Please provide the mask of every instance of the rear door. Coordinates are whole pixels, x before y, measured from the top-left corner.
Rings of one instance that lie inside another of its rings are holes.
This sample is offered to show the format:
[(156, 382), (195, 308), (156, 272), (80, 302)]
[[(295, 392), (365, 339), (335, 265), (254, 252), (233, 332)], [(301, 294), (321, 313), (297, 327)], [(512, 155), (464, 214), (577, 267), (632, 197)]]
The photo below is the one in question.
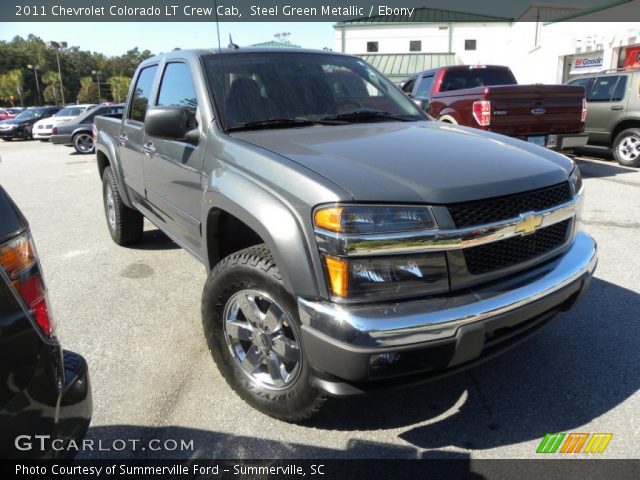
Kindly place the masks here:
[(143, 168), (144, 119), (153, 91), (154, 81), (159, 65), (150, 65), (140, 70), (136, 79), (134, 88), (131, 93), (125, 118), (122, 125), (122, 129), (117, 139), (118, 145), (118, 155), (123, 168), (125, 183), (141, 197), (145, 198), (145, 182)]
[[(169, 228), (195, 255), (201, 251), (200, 224), (202, 205), (202, 195), (201, 174), (204, 155), (205, 141), (201, 140), (197, 146), (184, 141), (163, 139), (147, 135), (145, 141), (145, 153), (144, 166), (148, 201), (167, 224)], [(199, 116), (198, 99), (193, 78), (197, 70), (184, 61), (172, 61), (164, 65), (159, 88), (152, 106), (179, 106), (188, 110), (193, 119), (191, 128), (198, 128), (202, 124)]]
[(609, 75), (596, 77), (587, 91), (587, 115), (585, 128), (592, 143), (608, 143), (613, 140), (610, 133), (623, 115), (626, 109), (626, 105), (625, 101), (628, 82), (627, 75), (622, 74), (620, 75)]

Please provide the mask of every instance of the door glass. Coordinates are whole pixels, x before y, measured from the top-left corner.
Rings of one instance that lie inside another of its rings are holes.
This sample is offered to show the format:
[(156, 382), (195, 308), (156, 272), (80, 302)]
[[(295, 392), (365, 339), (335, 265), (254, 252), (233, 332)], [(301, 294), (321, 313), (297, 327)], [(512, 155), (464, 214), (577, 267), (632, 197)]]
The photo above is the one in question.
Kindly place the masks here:
[(428, 98), (430, 94), (433, 84), (434, 78), (431, 74), (431, 76), (426, 76), (422, 78), (422, 80), (418, 86), (416, 93), (416, 98)]
[[(587, 95), (587, 100), (591, 102), (609, 102), (614, 96), (616, 90), (616, 86), (621, 76), (615, 75), (614, 76), (598, 77), (594, 82)], [(626, 83), (626, 77), (625, 79), (625, 85)]]
[(624, 99), (627, 80), (627, 76), (620, 76), (613, 93), (611, 100), (616, 102), (621, 101)]
[(143, 123), (145, 117), (157, 67), (156, 65), (145, 68), (142, 70), (138, 77), (135, 88), (131, 106), (129, 112), (129, 118)]
[(197, 97), (195, 91), (191, 74), (188, 65), (184, 63), (168, 63), (165, 68), (156, 105), (161, 106), (176, 106), (185, 107), (194, 114), (197, 108)]
[(403, 91), (408, 94), (411, 94), (416, 81), (415, 77), (414, 79), (409, 80), (402, 88)]

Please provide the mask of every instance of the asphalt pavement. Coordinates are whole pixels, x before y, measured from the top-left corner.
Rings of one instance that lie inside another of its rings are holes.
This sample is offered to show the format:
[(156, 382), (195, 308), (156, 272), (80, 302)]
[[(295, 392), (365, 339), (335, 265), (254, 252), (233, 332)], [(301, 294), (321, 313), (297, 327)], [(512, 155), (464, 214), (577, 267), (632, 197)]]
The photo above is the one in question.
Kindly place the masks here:
[(28, 217), (43, 266), (58, 335), (64, 347), (82, 354), (88, 359), (94, 398), (94, 415), (88, 437), (95, 447), (80, 454), (80, 458), (168, 457), (173, 458), (533, 458), (542, 437), (549, 432), (595, 432), (614, 433), (604, 458), (635, 458), (640, 440), (640, 229), (640, 169), (622, 168), (597, 151), (578, 159), (587, 191), (583, 220), (585, 229), (595, 237), (600, 247), (600, 262), (589, 292), (581, 304), (522, 345), (477, 368), (425, 386), (346, 400), (332, 400), (322, 413), (303, 426), (279, 422), (250, 408), (231, 391), (213, 365), (201, 329), (200, 300), (206, 274), (203, 266), (147, 222), (144, 241), (132, 248), (120, 248), (110, 240), (105, 221), (95, 156), (76, 154), (73, 149), (30, 140), (0, 143), (0, 182)]

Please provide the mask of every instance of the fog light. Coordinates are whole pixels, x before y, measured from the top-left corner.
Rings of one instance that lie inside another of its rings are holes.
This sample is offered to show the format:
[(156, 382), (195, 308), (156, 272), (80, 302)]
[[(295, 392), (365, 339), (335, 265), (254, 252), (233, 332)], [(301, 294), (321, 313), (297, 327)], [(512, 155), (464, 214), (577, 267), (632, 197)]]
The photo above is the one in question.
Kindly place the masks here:
[(391, 352), (392, 353), (387, 353), (372, 355), (370, 358), (370, 365), (374, 367), (382, 366), (383, 365), (387, 365), (396, 362), (399, 358), (399, 354)]

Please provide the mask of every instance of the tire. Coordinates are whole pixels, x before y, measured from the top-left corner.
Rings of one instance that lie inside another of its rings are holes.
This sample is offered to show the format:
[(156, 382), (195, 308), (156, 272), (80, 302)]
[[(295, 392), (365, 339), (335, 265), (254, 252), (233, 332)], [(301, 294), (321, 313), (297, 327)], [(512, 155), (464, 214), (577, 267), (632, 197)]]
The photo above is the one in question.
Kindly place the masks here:
[(615, 139), (613, 145), (613, 150), (614, 156), (620, 165), (631, 167), (640, 167), (640, 128), (629, 128), (618, 134)]
[(2, 141), (3, 140), (8, 142), (13, 140), (13, 138), (11, 137), (2, 137)]
[(47, 138), (39, 138), (38, 140), (42, 142), (47, 142), (50, 140)]
[(72, 138), (74, 149), (80, 154), (90, 154), (95, 152), (95, 146), (92, 135), (86, 132), (80, 132), (76, 134)]
[(141, 240), (143, 233), (143, 216), (137, 211), (129, 208), (122, 202), (111, 167), (107, 167), (103, 173), (103, 200), (108, 230), (114, 242), (119, 245), (124, 246), (133, 244)]
[(327, 398), (310, 385), (310, 368), (302, 349), (300, 325), (295, 300), (284, 288), (280, 274), (271, 254), (265, 245), (257, 245), (232, 254), (221, 261), (210, 273), (204, 287), (202, 303), (203, 329), (213, 358), (220, 372), (232, 389), (248, 404), (271, 417), (288, 422), (299, 422), (309, 418), (319, 411)]

